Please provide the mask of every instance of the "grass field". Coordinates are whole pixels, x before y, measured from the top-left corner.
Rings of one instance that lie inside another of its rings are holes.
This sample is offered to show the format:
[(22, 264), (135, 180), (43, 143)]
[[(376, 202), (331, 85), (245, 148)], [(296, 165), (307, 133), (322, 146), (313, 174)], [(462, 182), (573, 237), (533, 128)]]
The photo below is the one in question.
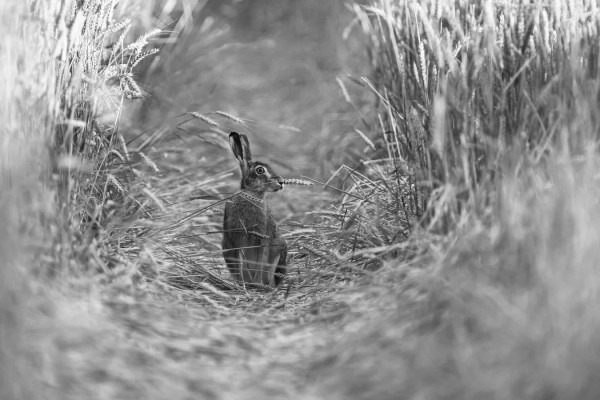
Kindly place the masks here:
[[(138, 0), (7, 0), (1, 1), (0, 96), (0, 399), (168, 399), (274, 398), (333, 399), (600, 399), (600, 333), (600, 212), (598, 136), (600, 132), (600, 5), (592, 0), (551, 1), (317, 0), (142, 1)], [(314, 185), (292, 185), (268, 198), (290, 248), (288, 274), (283, 286), (249, 288), (231, 280), (220, 253), (223, 201), (238, 189), (239, 171), (226, 139), (233, 130), (249, 135), (255, 157), (269, 162), (284, 178), (311, 181)]]

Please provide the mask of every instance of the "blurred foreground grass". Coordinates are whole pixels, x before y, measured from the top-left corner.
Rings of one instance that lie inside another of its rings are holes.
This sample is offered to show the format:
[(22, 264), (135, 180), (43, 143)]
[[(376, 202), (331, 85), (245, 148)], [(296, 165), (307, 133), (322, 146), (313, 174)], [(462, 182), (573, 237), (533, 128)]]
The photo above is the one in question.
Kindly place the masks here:
[[(599, 293), (598, 114), (599, 9), (595, 1), (550, 2), (489, 1), (463, 2), (383, 0), (355, 3), (307, 1), (150, 2), (112, 1), (41, 1), (0, 3), (3, 34), (1, 76), (2, 143), (0, 201), (0, 399), (257, 398), (392, 398), (597, 399), (600, 393), (596, 377), (600, 369), (597, 305)], [(221, 200), (234, 190), (238, 174), (224, 138), (233, 129), (249, 133), (257, 154), (278, 166), (286, 177), (305, 175), (328, 183), (324, 187), (294, 188), (271, 199), (291, 248), (291, 269), (285, 286), (270, 290), (247, 290), (228, 279), (219, 252)]]

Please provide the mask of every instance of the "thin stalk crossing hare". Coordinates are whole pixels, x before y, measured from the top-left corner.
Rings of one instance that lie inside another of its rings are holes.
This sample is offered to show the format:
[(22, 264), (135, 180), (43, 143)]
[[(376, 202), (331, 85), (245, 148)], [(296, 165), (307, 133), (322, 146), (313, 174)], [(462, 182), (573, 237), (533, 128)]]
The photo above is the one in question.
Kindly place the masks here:
[(230, 145), (235, 157), (239, 162), (242, 177), (241, 182), (241, 190), (237, 193), (226, 203), (224, 212), (222, 249), (224, 258), (232, 277), (237, 280), (248, 283), (257, 283), (270, 286), (280, 284), (286, 271), (287, 245), (284, 239), (280, 236), (277, 226), (270, 209), (264, 199), (266, 192), (275, 192), (282, 189), (284, 181), (280, 176), (274, 173), (268, 164), (252, 160), (248, 139), (245, 135), (232, 132), (229, 137)]

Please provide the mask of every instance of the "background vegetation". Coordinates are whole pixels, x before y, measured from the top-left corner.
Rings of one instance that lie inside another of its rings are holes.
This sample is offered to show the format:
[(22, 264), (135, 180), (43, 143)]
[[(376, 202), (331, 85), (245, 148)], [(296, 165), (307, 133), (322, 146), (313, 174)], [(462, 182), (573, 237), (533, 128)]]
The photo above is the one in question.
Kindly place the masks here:
[[(600, 14), (596, 1), (435, 1), (375, 0), (356, 2), (249, 0), (213, 1), (59, 0), (1, 1), (1, 104), (0, 211), (0, 399), (275, 398), (391, 398), (598, 399), (600, 327), (597, 306), (600, 294), (598, 178)], [(271, 162), (283, 176), (314, 182), (313, 186), (293, 186), (269, 198), (291, 248), (290, 271), (283, 287), (247, 289), (231, 281), (220, 258), (221, 202), (237, 189), (238, 172), (225, 137), (233, 129), (249, 134), (256, 157)]]

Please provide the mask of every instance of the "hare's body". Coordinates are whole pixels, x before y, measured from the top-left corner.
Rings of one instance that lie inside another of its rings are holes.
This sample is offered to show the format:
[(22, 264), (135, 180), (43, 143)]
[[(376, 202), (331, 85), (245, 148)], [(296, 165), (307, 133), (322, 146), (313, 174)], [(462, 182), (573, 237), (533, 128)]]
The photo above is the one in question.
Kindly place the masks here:
[(242, 190), (234, 195), (225, 205), (222, 247), (224, 259), (233, 278), (245, 282), (269, 285), (276, 285), (280, 283), (286, 271), (287, 246), (285, 241), (279, 234), (277, 226), (269, 207), (264, 200), (265, 191), (276, 191), (282, 188), (282, 178), (272, 173), (269, 166), (263, 162), (252, 162), (247, 138), (234, 132), (230, 136), (231, 147), (240, 164), (242, 172)]
[(224, 228), (224, 235), (222, 245), (225, 260), (232, 275), (235, 279), (250, 282), (272, 285), (280, 283), (281, 276), (285, 271), (285, 264), (287, 252), (285, 241), (279, 236), (277, 227), (268, 205), (261, 199), (256, 198), (246, 192), (239, 192), (225, 205)]

